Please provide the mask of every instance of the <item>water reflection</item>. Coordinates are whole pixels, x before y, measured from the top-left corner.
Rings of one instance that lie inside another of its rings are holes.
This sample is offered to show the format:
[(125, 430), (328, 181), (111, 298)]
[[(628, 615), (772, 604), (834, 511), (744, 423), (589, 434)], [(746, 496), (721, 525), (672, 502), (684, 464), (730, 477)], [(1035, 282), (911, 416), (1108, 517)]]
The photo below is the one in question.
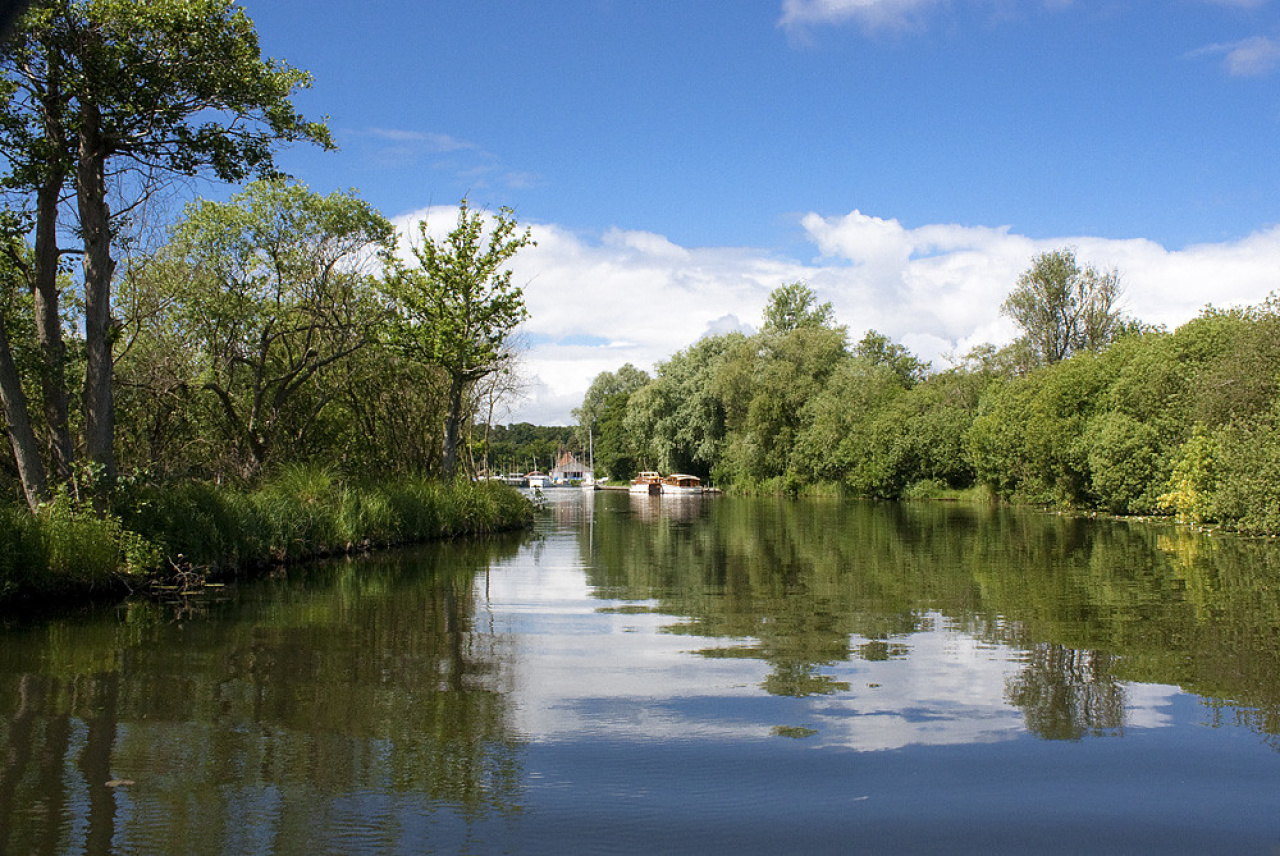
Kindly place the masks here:
[[(799, 802), (831, 831), (831, 851), (851, 836), (849, 805), (894, 790), (918, 800), (922, 781), (878, 758), (934, 750), (1004, 752), (960, 756), (956, 769), (987, 769), (993, 756), (1091, 792), (1116, 778), (1118, 761), (1068, 764), (1036, 747), (1125, 746), (1136, 732), (1177, 732), (1176, 759), (1209, 723), (1275, 743), (1280, 724), (1280, 559), (1268, 543), (1209, 539), (1170, 528), (1058, 518), (1000, 509), (709, 497), (679, 499), (550, 489), (536, 534), (504, 542), (448, 545), (314, 569), (228, 590), (223, 598), (176, 604), (139, 601), (114, 610), (8, 626), (0, 652), (0, 852), (549, 852), (599, 849), (600, 838), (574, 838), (565, 830), (614, 830), (624, 819), (670, 850), (690, 849), (669, 819), (684, 815), (686, 836), (715, 814), (718, 850), (767, 849), (757, 818), (768, 798), (778, 830)], [(1135, 800), (1184, 807), (1225, 786), (1183, 776), (1186, 794), (1144, 787), (1111, 796), (1129, 810)], [(933, 799), (1001, 794), (988, 811), (1007, 811), (995, 775), (937, 787)], [(1276, 756), (1266, 746), (1253, 770), (1274, 771)], [(884, 828), (902, 831), (902, 809), (889, 809)], [(1214, 822), (1232, 829), (1232, 813), (1219, 811)], [(1188, 724), (1187, 701), (1201, 706)]]
[(417, 834), (405, 825), (445, 811), (463, 820), (518, 811), (521, 743), (509, 730), (506, 640), (478, 626), (476, 571), (517, 546), (433, 549), (391, 559), (336, 563), (294, 580), (286, 578), (251, 588), (198, 616), (150, 602), (131, 603), (114, 616), (91, 615), (8, 631), (0, 661), (0, 852), (327, 852), (343, 839), (392, 842)]
[[(918, 639), (945, 623), (953, 645), (975, 643), (1017, 671), (976, 685), (989, 685), (988, 699), (1017, 706), (1028, 729), (1047, 739), (1067, 739), (1121, 732), (1136, 711), (1130, 684), (1178, 686), (1207, 696), (1212, 709), (1224, 704), (1240, 707), (1242, 720), (1266, 735), (1276, 735), (1280, 705), (1280, 649), (1273, 627), (1280, 626), (1277, 550), (1267, 543), (1206, 537), (1168, 527), (939, 504), (885, 505), (813, 501), (714, 499), (669, 509), (647, 497), (627, 498), (628, 515), (611, 496), (597, 503), (589, 540), (579, 541), (588, 581), (596, 598), (653, 603), (664, 634), (690, 637), (688, 649), (710, 660), (757, 660), (769, 668), (756, 685), (772, 695), (802, 698), (857, 693), (859, 663), (923, 658)], [(1143, 712), (1142, 722), (1159, 721), (1159, 716)]]

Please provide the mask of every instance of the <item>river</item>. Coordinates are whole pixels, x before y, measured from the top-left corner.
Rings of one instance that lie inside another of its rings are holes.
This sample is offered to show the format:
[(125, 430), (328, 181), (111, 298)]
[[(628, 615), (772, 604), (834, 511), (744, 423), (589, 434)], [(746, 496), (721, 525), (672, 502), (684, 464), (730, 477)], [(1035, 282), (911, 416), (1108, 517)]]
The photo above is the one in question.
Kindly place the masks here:
[(634, 497), (624, 493), (550, 489), (534, 533), (324, 563), (205, 593), (4, 622), (0, 662), (0, 854), (834, 853), (1262, 853), (1280, 849), (1280, 546), (1141, 522), (1107, 521), (939, 503), (902, 504), (719, 497)]

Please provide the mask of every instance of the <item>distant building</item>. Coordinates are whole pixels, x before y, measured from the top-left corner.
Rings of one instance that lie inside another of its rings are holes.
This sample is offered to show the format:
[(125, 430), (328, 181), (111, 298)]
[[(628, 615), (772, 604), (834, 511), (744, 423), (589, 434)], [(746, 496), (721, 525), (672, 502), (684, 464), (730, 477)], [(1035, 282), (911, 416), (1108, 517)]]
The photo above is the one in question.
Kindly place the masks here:
[(576, 454), (565, 451), (558, 456), (555, 466), (551, 469), (550, 474), (552, 481), (558, 483), (573, 481), (588, 481), (593, 479), (593, 471), (589, 465), (578, 458)]

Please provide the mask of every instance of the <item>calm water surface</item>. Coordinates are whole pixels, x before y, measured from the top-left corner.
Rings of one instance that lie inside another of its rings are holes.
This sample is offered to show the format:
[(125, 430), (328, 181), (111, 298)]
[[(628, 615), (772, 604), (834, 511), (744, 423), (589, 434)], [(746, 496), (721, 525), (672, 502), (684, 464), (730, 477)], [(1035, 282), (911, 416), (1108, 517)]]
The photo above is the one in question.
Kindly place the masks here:
[(491, 853), (1280, 853), (1280, 547), (1197, 535), (1164, 527), (952, 506), (658, 497), (550, 490), (536, 533), (495, 542), (444, 545), (317, 567), (175, 603), (141, 601), (89, 614), (6, 623), (0, 641), (0, 854)]

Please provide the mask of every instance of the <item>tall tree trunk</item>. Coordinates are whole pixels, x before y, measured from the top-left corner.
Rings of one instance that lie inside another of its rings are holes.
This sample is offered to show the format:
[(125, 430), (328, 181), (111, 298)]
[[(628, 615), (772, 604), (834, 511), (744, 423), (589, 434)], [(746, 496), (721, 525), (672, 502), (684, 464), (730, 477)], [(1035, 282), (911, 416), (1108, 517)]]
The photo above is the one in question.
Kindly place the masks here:
[(69, 409), (65, 366), (66, 350), (63, 338), (59, 308), (58, 270), (59, 254), (56, 236), (58, 205), (63, 186), (63, 174), (56, 167), (51, 169), (38, 191), (35, 246), (35, 270), (33, 288), (36, 328), (41, 357), (40, 376), (53, 475), (60, 482), (70, 478), (74, 452), (69, 425)]
[(103, 475), (109, 480), (115, 476), (112, 338), (112, 324), (110, 298), (114, 263), (111, 257), (111, 238), (105, 182), (105, 149), (97, 106), (91, 103), (81, 105), (77, 173), (77, 193), (84, 244), (85, 331), (87, 364), (84, 394), (85, 424), (85, 448), (88, 459), (101, 466)]
[(457, 450), (461, 427), (465, 382), (461, 374), (455, 374), (451, 379), (448, 402), (443, 450), (443, 475), (446, 480), (451, 480), (455, 476), (457, 460)]
[(12, 353), (6, 324), (0, 316), (0, 399), (9, 437), (28, 506), (34, 511), (46, 497), (47, 489), (45, 473), (38, 446), (30, 421), (27, 401)]

